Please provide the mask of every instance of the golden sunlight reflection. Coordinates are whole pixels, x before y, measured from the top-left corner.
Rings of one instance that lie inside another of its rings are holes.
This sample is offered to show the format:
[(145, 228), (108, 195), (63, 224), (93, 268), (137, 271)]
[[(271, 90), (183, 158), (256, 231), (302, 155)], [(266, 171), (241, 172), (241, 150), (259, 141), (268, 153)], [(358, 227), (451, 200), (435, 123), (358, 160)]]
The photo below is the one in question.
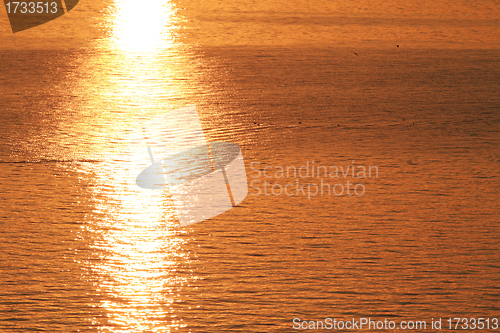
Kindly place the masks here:
[(105, 309), (107, 314), (106, 323), (92, 323), (100, 327), (100, 331), (113, 332), (167, 332), (185, 326), (174, 310), (175, 303), (179, 301), (178, 294), (193, 278), (189, 268), (189, 252), (183, 251), (182, 246), (186, 241), (186, 231), (178, 228), (171, 201), (167, 193), (163, 191), (148, 191), (129, 184), (130, 176), (126, 166), (131, 161), (121, 160), (95, 165), (92, 171), (99, 186), (93, 187), (96, 206), (90, 223), (82, 227), (82, 237), (93, 240), (90, 245), (93, 256), (84, 263), (90, 270), (90, 275), (98, 278), (94, 280), (96, 289), (101, 297), (99, 307)]
[(160, 48), (168, 48), (174, 41), (175, 36), (173, 27), (175, 26), (175, 7), (167, 0), (152, 0), (144, 2), (133, 0), (121, 0), (116, 5), (112, 19), (113, 24), (112, 35), (119, 49), (131, 52), (148, 52), (156, 50)]
[[(170, 332), (185, 325), (179, 317), (179, 303), (184, 301), (182, 294), (197, 277), (190, 269), (191, 253), (184, 248), (190, 236), (186, 230), (179, 228), (172, 200), (167, 190), (144, 190), (135, 185), (135, 178), (150, 162), (146, 139), (141, 129), (148, 120), (173, 108), (176, 103), (188, 103), (186, 94), (198, 88), (192, 81), (196, 76), (190, 57), (175, 40), (176, 22), (174, 6), (167, 0), (140, 2), (133, 0), (120, 0), (116, 2), (112, 17), (107, 23), (112, 37), (104, 41), (99, 52), (81, 67), (81, 75), (71, 88), (87, 98), (78, 104), (67, 104), (66, 109), (81, 113), (84, 120), (75, 131), (80, 133), (93, 132), (92, 143), (85, 148), (96, 163), (85, 164), (80, 171), (86, 173), (95, 182), (89, 189), (95, 204), (94, 212), (88, 216), (79, 236), (88, 245), (89, 251), (79, 257), (86, 272), (85, 278), (94, 284), (98, 299), (93, 306), (100, 308), (106, 315), (105, 319), (94, 317), (92, 324), (104, 332)], [(71, 121), (60, 125), (67, 127), (76, 126)]]

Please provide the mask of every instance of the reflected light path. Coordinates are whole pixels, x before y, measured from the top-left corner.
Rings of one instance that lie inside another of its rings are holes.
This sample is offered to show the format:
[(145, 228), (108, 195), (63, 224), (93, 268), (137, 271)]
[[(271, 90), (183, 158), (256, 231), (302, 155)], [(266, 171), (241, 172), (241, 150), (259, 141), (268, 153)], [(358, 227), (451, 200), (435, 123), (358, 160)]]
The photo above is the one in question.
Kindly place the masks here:
[[(110, 36), (105, 42), (102, 51), (80, 70), (90, 77), (89, 81), (81, 80), (74, 89), (87, 92), (88, 99), (84, 105), (71, 105), (67, 107), (85, 113), (89, 122), (79, 126), (101, 132), (102, 137), (95, 140), (92, 153), (102, 162), (87, 166), (81, 171), (91, 175), (96, 183), (91, 189), (95, 204), (95, 212), (88, 216), (79, 236), (88, 244), (89, 254), (80, 257), (81, 263), (87, 270), (87, 279), (93, 282), (99, 298), (93, 306), (102, 308), (107, 318), (95, 318), (91, 325), (103, 332), (169, 332), (185, 325), (179, 316), (177, 303), (184, 301), (179, 293), (196, 278), (190, 270), (190, 253), (182, 248), (189, 239), (187, 231), (178, 227), (178, 223), (168, 191), (140, 189), (135, 183), (135, 177), (140, 173), (136, 166), (149, 162), (146, 143), (140, 129), (145, 121), (172, 108), (171, 99), (184, 102), (184, 91), (191, 87), (184, 78), (191, 70), (188, 57), (179, 50), (180, 44), (175, 42), (176, 20), (174, 6), (167, 0), (140, 2), (133, 0), (120, 0), (115, 3), (108, 25)], [(140, 146), (142, 140), (144, 145), (143, 161), (134, 160), (132, 151)]]
[[(94, 284), (101, 298), (99, 307), (104, 308), (107, 315), (107, 323), (96, 323), (102, 332), (169, 332), (173, 329), (185, 326), (174, 310), (174, 303), (179, 301), (178, 292), (189, 283), (192, 276), (186, 266), (189, 262), (189, 254), (182, 250), (182, 246), (186, 241), (186, 232), (177, 228), (170, 200), (162, 191), (146, 191), (126, 185), (127, 171), (112, 162), (99, 167), (97, 174), (114, 177), (98, 179), (101, 186), (96, 187), (94, 197), (97, 203), (92, 220), (97, 222), (87, 225), (83, 233), (91, 236), (93, 241), (91, 247), (95, 257), (86, 264), (95, 280)], [(183, 276), (178, 276), (181, 271)]]
[[(93, 241), (92, 248), (100, 257), (89, 265), (92, 275), (98, 277), (95, 287), (102, 297), (100, 307), (105, 308), (108, 318), (107, 325), (101, 325), (101, 331), (122, 332), (169, 332), (171, 328), (184, 326), (175, 313), (172, 307), (177, 298), (176, 294), (188, 281), (187, 277), (181, 278), (176, 274), (176, 270), (183, 270), (182, 263), (190, 260), (187, 254), (182, 252), (182, 244), (186, 241), (182, 236), (186, 233), (176, 228), (172, 213), (171, 204), (161, 191), (143, 191), (130, 188), (122, 182), (123, 171), (108, 169), (107, 175), (115, 175), (115, 179), (100, 179), (108, 184), (108, 191), (102, 192), (96, 187), (95, 197), (99, 202), (96, 206), (93, 220), (97, 222), (87, 226), (86, 232), (92, 234)], [(117, 165), (109, 164), (99, 169), (115, 167)]]

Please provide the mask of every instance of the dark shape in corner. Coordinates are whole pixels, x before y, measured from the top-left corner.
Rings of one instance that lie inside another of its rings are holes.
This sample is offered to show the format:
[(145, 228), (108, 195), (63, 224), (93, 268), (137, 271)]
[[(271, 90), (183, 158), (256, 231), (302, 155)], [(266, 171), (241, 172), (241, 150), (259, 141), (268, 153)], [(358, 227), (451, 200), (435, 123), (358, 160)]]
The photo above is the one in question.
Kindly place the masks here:
[[(25, 30), (44, 24), (61, 16), (73, 9), (78, 4), (79, 0), (47, 0), (35, 2), (13, 2), (10, 0), (4, 0), (4, 3), (8, 16), (13, 33), (19, 32)], [(63, 6), (62, 1), (65, 3), (66, 11)]]
[(79, 0), (65, 0), (66, 8), (68, 12), (71, 10), (78, 4)]

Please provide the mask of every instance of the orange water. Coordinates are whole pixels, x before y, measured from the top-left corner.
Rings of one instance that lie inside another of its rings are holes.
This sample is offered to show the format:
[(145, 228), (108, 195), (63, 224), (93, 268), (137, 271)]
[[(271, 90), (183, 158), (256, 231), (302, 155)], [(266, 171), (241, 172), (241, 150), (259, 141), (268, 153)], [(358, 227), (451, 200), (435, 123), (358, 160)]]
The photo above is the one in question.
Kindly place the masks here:
[[(83, 0), (71, 13), (39, 27), (12, 35), (3, 6), (0, 12), (0, 144), (0, 331), (99, 332), (294, 332), (293, 319), (311, 320), (365, 318), (377, 320), (427, 320), (452, 317), (498, 318), (500, 301), (499, 232), (500, 93), (499, 4), (494, 1), (294, 1), (238, 1), (234, 2), (150, 1), (147, 9), (130, 0), (107, 3)], [(144, 120), (195, 103), (208, 140), (236, 142), (243, 150), (251, 192), (240, 206), (202, 223), (178, 229), (169, 191), (140, 191), (126, 182), (129, 169), (126, 151), (130, 134), (139, 131)], [(264, 181), (276, 190), (297, 182), (301, 184), (364, 184), (363, 195), (264, 194)], [(347, 173), (336, 178), (315, 175), (279, 177), (278, 168), (314, 166), (377, 167), (378, 176), (359, 178)]]

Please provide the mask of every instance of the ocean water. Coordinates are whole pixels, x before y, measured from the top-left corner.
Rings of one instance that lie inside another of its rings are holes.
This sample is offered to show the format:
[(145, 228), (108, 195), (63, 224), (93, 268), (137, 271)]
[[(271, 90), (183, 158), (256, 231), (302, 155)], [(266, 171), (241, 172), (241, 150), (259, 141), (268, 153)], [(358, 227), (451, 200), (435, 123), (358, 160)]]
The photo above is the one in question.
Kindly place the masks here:
[[(47, 24), (13, 35), (3, 6), (0, 15), (0, 332), (293, 332), (295, 318), (306, 320), (369, 318), (375, 321), (426, 321), (427, 326), (413, 331), (431, 332), (431, 320), (441, 318), (445, 330), (448, 318), (489, 318), (491, 332), (500, 316), (500, 171), (500, 3), (496, 1), (272, 1), (150, 1), (146, 4), (125, 0), (106, 3), (96, 0), (80, 2), (71, 12)], [(130, 136), (140, 135), (147, 120), (185, 105), (196, 105), (207, 140), (234, 142), (242, 148), (250, 193), (238, 207), (201, 223), (179, 228), (174, 203), (168, 190), (143, 191), (131, 183)]]

